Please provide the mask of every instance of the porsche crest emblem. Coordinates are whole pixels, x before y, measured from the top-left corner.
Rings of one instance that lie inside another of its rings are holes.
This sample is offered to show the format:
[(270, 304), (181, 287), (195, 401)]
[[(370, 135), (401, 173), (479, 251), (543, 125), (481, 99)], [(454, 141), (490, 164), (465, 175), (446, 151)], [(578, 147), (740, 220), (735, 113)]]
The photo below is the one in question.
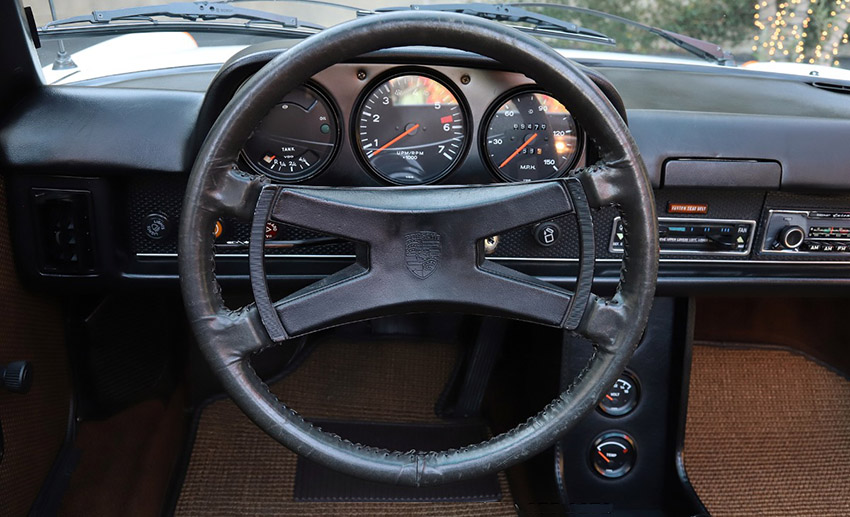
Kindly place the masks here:
[(439, 234), (431, 231), (420, 231), (404, 235), (405, 245), (405, 262), (408, 269), (412, 274), (421, 279), (429, 277), (436, 269), (439, 263), (441, 256), (441, 242)]

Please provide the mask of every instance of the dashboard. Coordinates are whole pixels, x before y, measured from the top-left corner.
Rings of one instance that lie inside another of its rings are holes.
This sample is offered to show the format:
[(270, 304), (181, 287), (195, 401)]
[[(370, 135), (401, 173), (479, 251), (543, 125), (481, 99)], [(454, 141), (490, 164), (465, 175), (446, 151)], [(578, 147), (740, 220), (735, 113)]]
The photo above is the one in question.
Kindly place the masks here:
[[(837, 140), (850, 129), (850, 111), (842, 94), (820, 89), (802, 79), (702, 66), (645, 64), (612, 61), (581, 64), (628, 123), (654, 183), (661, 247), (660, 294), (791, 289), (823, 291), (850, 283), (850, 179), (844, 171), (850, 152)], [(121, 77), (108, 87), (50, 87), (17, 105), (0, 137), (0, 155), (8, 189), (19, 270), (32, 284), (48, 287), (60, 284), (92, 289), (164, 283), (177, 286), (177, 224), (188, 174), (203, 138), (231, 97), (258, 69), (287, 48), (279, 42), (247, 48), (194, 86), (200, 74), (187, 72), (183, 91), (156, 87), (156, 77)], [(342, 186), (480, 184), (553, 178), (596, 161), (593, 138), (570, 113), (570, 99), (552, 99), (528, 78), (480, 56), (440, 49), (413, 48), (384, 51), (326, 69), (296, 91), (284, 94), (244, 145), (235, 165), (281, 183)], [(575, 216), (567, 215), (490, 237), (485, 246), (487, 258), (569, 287), (576, 280), (579, 250)], [(293, 289), (341, 269), (354, 260), (354, 243), (272, 221), (266, 228), (267, 271), (271, 284)], [(623, 229), (616, 207), (594, 211), (595, 287), (600, 293), (615, 286), (621, 261)], [(216, 227), (217, 273), (223, 283), (246, 284), (249, 224), (222, 218)]]

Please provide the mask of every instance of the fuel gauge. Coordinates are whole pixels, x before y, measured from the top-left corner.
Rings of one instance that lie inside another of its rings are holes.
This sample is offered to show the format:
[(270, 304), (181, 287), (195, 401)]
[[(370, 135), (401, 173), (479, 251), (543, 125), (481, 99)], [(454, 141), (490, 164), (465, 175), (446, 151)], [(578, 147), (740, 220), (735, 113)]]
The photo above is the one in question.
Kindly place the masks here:
[(338, 147), (340, 135), (335, 109), (329, 99), (319, 89), (308, 84), (298, 88), (284, 97), (257, 126), (243, 149), (243, 155), (250, 166), (258, 172), (282, 182), (294, 182), (306, 179), (320, 172), (331, 162)]

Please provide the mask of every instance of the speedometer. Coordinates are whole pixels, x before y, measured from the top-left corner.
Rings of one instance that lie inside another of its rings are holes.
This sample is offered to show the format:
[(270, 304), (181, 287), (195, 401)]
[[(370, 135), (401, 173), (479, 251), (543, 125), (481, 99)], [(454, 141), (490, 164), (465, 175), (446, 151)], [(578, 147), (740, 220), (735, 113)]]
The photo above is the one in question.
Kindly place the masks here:
[(513, 182), (541, 180), (561, 176), (576, 162), (580, 153), (581, 137), (576, 122), (563, 104), (544, 92), (532, 90), (525, 90), (511, 93), (496, 103), (483, 128), (482, 153), (491, 169), (504, 180)]
[(459, 163), (466, 151), (468, 130), (466, 110), (459, 97), (446, 82), (429, 74), (418, 73), (396, 75), (381, 81), (363, 96), (353, 120), (354, 139), (364, 162), (374, 172), (391, 183), (408, 185), (431, 183), (445, 176)]

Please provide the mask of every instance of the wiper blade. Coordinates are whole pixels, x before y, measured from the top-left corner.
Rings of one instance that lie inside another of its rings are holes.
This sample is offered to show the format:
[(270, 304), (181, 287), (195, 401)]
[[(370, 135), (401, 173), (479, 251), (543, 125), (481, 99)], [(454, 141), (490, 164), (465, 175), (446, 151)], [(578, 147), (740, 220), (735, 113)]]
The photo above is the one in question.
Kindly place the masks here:
[(139, 20), (157, 22), (152, 17), (176, 18), (193, 21), (201, 20), (205, 21), (225, 19), (244, 19), (247, 23), (258, 22), (279, 25), (284, 28), (305, 28), (321, 30), (326, 27), (308, 22), (301, 22), (295, 17), (266, 12), (258, 10), (242, 8), (222, 2), (197, 1), (199, 2), (177, 2), (166, 4), (150, 6), (142, 6), (109, 10), (95, 10), (89, 15), (83, 15), (66, 18), (50, 22), (43, 29), (60, 26), (80, 23), (107, 24), (116, 21), (126, 21)]
[(545, 15), (529, 11), (521, 7), (510, 4), (497, 4), (469, 3), (467, 4), (415, 4), (408, 7), (396, 7), (380, 8), (373, 11), (362, 11), (359, 15), (410, 10), (460, 13), (502, 22), (527, 23), (531, 27), (519, 26), (513, 26), (523, 31), (544, 36), (569, 39), (576, 41), (596, 43), (607, 45), (616, 45), (616, 40), (600, 32), (585, 28), (569, 22)]
[(641, 29), (656, 35), (693, 54), (705, 60), (726, 66), (735, 66), (735, 60), (731, 53), (725, 50), (720, 46), (713, 43), (644, 24), (619, 16), (587, 8), (561, 4), (524, 2), (508, 4), (514, 7), (551, 8), (580, 13), (612, 20)]

